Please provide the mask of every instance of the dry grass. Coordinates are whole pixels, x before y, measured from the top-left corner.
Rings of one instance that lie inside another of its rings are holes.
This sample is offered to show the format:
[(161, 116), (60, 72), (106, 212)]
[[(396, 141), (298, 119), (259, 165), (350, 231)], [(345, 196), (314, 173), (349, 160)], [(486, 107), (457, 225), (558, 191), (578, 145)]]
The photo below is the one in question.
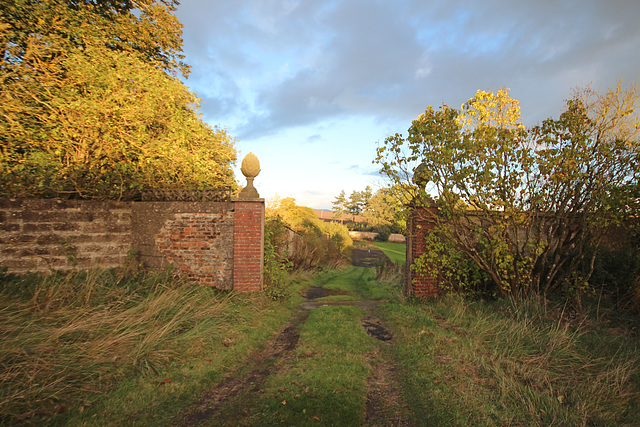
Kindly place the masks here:
[(637, 336), (624, 338), (609, 332), (609, 326), (584, 319), (572, 322), (565, 321), (561, 307), (553, 308), (541, 301), (504, 301), (492, 303), (469, 302), (459, 297), (449, 297), (423, 305), (398, 305), (388, 312), (398, 330), (398, 357), (408, 369), (405, 380), (417, 411), (440, 425), (634, 425), (640, 417), (640, 343)]
[(48, 276), (34, 276), (24, 279), (4, 277), (0, 302), (0, 330), (2, 337), (0, 352), (0, 406), (1, 422), (5, 424), (42, 422), (71, 409), (81, 411), (92, 404), (97, 396), (108, 391), (122, 378), (138, 373), (156, 373), (182, 351), (180, 345), (185, 336), (212, 322), (220, 321), (230, 313), (228, 305), (229, 294), (222, 294), (211, 289), (197, 287), (166, 275), (162, 276), (127, 278), (113, 272), (93, 271), (85, 274), (56, 274)]

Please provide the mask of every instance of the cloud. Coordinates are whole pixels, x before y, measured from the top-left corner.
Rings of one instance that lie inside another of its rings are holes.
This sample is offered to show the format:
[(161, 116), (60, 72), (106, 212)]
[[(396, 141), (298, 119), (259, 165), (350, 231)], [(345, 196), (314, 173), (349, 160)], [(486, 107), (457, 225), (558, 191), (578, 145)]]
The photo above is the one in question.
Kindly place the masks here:
[(363, 167), (363, 166), (359, 164), (350, 165), (347, 169), (358, 174), (359, 175), (367, 176), (371, 176), (379, 178), (383, 176), (380, 173), (379, 168), (373, 166), (367, 167)]
[(525, 113), (529, 111), (531, 122), (557, 113), (572, 87), (592, 82), (606, 86), (613, 84), (617, 77), (632, 81), (640, 77), (640, 28), (636, 21), (640, 13), (640, 1), (557, 1), (515, 2), (511, 0), (463, 1), (435, 1), (407, 0), (399, 2), (344, 0), (314, 2), (286, 0), (229, 2), (194, 0), (179, 5), (178, 15), (185, 26), (186, 61), (194, 64), (194, 74), (189, 83), (205, 101), (203, 111), (207, 119), (227, 118), (234, 123), (236, 135), (245, 139), (276, 133), (283, 129), (314, 124), (339, 117), (370, 116), (381, 122), (404, 120), (408, 123), (429, 105), (438, 106), (444, 102), (457, 107), (480, 89), (496, 90), (511, 86), (513, 96), (520, 99)]
[(309, 136), (306, 140), (307, 143), (313, 143), (322, 139), (322, 136), (319, 134), (316, 134)]

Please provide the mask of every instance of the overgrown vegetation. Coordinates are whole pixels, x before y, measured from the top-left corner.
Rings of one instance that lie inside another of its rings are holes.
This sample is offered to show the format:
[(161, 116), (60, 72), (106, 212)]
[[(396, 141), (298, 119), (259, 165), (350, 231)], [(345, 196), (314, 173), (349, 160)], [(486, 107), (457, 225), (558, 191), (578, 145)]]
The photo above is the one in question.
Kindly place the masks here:
[(233, 140), (224, 129), (210, 127), (201, 120), (198, 106), (200, 101), (177, 77), (188, 77), (188, 67), (182, 63), (181, 25), (174, 14), (177, 2), (172, 0), (49, 1), (17, 0), (0, 2), (0, 117), (0, 197), (50, 197), (129, 200), (138, 198), (144, 189), (172, 187), (191, 188), (236, 187), (231, 165), (237, 156)]
[(290, 198), (281, 199), (277, 198), (269, 202), (266, 211), (267, 219), (272, 222), (278, 222), (282, 225), (276, 227), (286, 227), (292, 232), (285, 241), (281, 242), (282, 247), (278, 249), (279, 253), (290, 262), (293, 269), (313, 269), (327, 267), (329, 268), (344, 264), (346, 260), (350, 259), (350, 249), (353, 244), (346, 227), (337, 223), (327, 223), (318, 219), (314, 211), (310, 208), (296, 205), (294, 199)]
[(290, 304), (272, 302), (263, 295), (242, 296), (197, 286), (173, 276), (170, 271), (155, 275), (127, 272), (93, 270), (85, 273), (55, 273), (47, 276), (31, 275), (20, 277), (5, 274), (0, 277), (0, 329), (3, 333), (0, 348), (0, 425), (30, 424), (83, 424), (118, 425), (136, 420), (141, 425), (165, 424), (215, 382), (219, 381), (254, 350), (272, 336), (290, 316)]
[(600, 94), (589, 90), (578, 91), (559, 118), (546, 120), (539, 126), (526, 130), (521, 120), (519, 102), (509, 97), (507, 89), (495, 93), (480, 91), (459, 109), (444, 105), (438, 111), (430, 107), (410, 126), (407, 138), (397, 134), (388, 138), (379, 148), (376, 160), (398, 189), (403, 189), (414, 206), (436, 225), (430, 238), (443, 257), (425, 255), (417, 268), (443, 280), (450, 288), (484, 291), (497, 296), (564, 295), (579, 303), (582, 297), (592, 291), (597, 258), (605, 237), (615, 227), (627, 227), (626, 237), (633, 236), (637, 227), (638, 168), (640, 151), (638, 137), (640, 130), (637, 111), (640, 94), (639, 87), (619, 85)]
[(265, 221), (264, 264), (264, 288), (267, 295), (273, 299), (279, 299), (286, 296), (286, 290), (289, 280), (289, 272), (292, 267), (292, 263), (289, 259), (289, 233), (284, 223), (276, 219), (269, 219)]
[(485, 301), (471, 301), (458, 295), (451, 295), (429, 302), (385, 305), (385, 317), (396, 332), (397, 339), (391, 352), (401, 366), (407, 401), (422, 424), (451, 426), (464, 425), (636, 425), (640, 415), (640, 364), (637, 318), (625, 322), (616, 311), (602, 307), (590, 314), (578, 314), (562, 304), (555, 304), (533, 297), (520, 301), (505, 299), (489, 303)]
[[(408, 300), (401, 293), (402, 275), (389, 265), (378, 268), (379, 280), (372, 269), (350, 267), (289, 280), (278, 303), (261, 294), (237, 295), (179, 281), (169, 271), (157, 276), (111, 271), (20, 277), (5, 275), (1, 277), (0, 322), (4, 340), (0, 344), (1, 424), (114, 425), (133, 423), (141, 425), (175, 425), (204, 392), (230, 376), (245, 375), (257, 351), (290, 319), (304, 289), (312, 285), (345, 292), (323, 301), (376, 300), (388, 302), (373, 311), (393, 333), (392, 346), (365, 335), (360, 319), (369, 314), (356, 307), (323, 307), (314, 309), (302, 325), (298, 346), (283, 360), (263, 361), (272, 371), (257, 391), (233, 396), (218, 408), (225, 417), (208, 420), (210, 425), (244, 425), (325, 423), (339, 425), (362, 424), (364, 417), (368, 375), (381, 357), (394, 363), (416, 425), (634, 425), (640, 416), (640, 362), (637, 317), (621, 318), (616, 308), (603, 303), (581, 313), (564, 304), (531, 297), (517, 303), (509, 298), (490, 302), (453, 295), (427, 302)], [(373, 363), (367, 355), (374, 350), (381, 354)]]

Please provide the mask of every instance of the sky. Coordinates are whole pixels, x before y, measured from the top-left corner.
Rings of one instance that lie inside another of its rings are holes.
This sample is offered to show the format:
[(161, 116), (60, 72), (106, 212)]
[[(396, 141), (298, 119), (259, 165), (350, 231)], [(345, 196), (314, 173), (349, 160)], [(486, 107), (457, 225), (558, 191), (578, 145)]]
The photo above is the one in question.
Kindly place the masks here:
[(458, 108), (479, 90), (493, 91), (510, 88), (510, 96), (519, 100), (524, 124), (530, 127), (549, 117), (558, 117), (574, 88), (588, 86), (601, 91), (621, 81), (640, 84), (640, 0), (314, 0), (183, 0), (175, 13), (182, 23), (185, 59), (192, 69), (186, 83), (203, 101), (201, 108), (205, 122), (224, 128), (237, 139), (238, 159), (235, 178), (242, 186), (246, 183), (239, 166), (245, 155), (252, 151), (260, 161), (261, 171), (253, 183), (262, 198), (293, 197), (298, 205), (327, 210), (340, 192), (362, 191), (368, 185), (375, 190), (387, 184), (374, 161), (377, 147), (390, 135), (406, 132), (412, 122), (430, 105), (437, 109), (444, 104)]

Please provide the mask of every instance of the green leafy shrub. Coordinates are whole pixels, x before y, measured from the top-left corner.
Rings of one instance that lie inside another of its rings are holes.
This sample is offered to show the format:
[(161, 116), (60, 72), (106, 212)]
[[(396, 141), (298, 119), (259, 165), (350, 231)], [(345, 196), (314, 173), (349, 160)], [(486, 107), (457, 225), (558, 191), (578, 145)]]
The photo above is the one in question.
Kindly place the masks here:
[(446, 292), (451, 292), (471, 294), (495, 294), (496, 289), (492, 287), (487, 274), (480, 270), (474, 262), (455, 246), (453, 242), (444, 239), (435, 231), (430, 231), (425, 237), (426, 247), (430, 249), (416, 259), (411, 267), (417, 274), (436, 278), (441, 288)]
[(375, 238), (376, 241), (385, 242), (387, 242), (392, 232), (391, 228), (388, 226), (379, 226), (374, 230), (378, 233)]
[(270, 219), (265, 222), (264, 255), (264, 289), (268, 296), (273, 299), (280, 299), (286, 296), (286, 287), (289, 281), (287, 272), (291, 269), (292, 264), (289, 260), (288, 245), (288, 231), (285, 225), (280, 220), (274, 219)]

